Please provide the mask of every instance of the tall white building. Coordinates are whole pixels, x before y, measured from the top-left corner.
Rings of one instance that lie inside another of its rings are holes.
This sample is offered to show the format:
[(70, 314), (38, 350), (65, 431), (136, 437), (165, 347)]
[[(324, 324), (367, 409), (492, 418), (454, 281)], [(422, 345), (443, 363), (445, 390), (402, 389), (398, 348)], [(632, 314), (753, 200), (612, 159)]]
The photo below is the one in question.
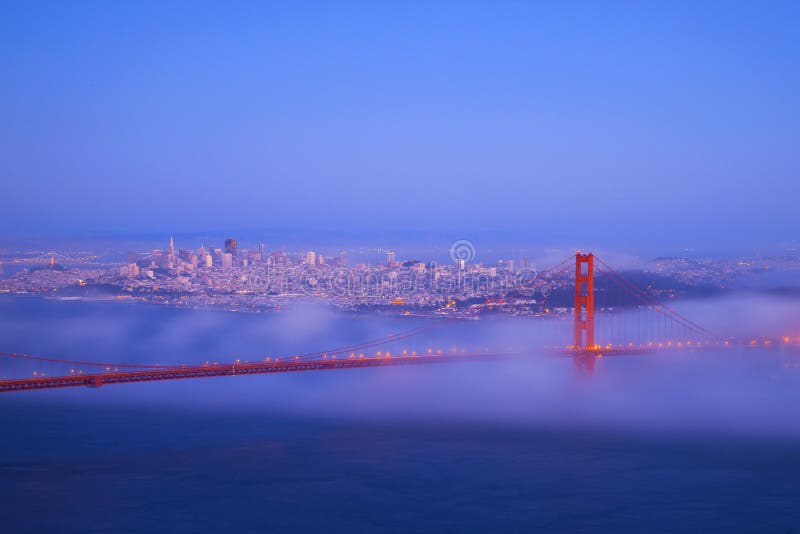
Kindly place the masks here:
[(176, 259), (174, 241), (172, 236), (170, 236), (169, 246), (167, 260), (167, 265), (170, 270), (176, 267), (177, 263)]

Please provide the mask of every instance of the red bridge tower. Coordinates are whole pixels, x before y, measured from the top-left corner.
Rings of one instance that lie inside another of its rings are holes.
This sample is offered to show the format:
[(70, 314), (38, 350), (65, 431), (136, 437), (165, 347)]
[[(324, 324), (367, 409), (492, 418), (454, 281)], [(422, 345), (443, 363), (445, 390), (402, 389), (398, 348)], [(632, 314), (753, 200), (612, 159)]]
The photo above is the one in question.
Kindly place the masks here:
[(576, 258), (574, 309), (574, 348), (580, 350), (591, 350), (595, 349), (594, 330), (594, 259), (593, 254), (582, 254), (578, 251)]

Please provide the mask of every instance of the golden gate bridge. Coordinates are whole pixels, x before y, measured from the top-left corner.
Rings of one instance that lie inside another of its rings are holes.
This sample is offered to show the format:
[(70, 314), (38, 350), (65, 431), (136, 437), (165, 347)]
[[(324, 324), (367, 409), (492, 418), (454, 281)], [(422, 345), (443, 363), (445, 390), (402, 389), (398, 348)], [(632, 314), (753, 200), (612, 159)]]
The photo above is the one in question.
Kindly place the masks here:
[(97, 387), (114, 384), (214, 377), (440, 363), (527, 357), (542, 352), (572, 359), (577, 370), (592, 373), (597, 360), (607, 356), (636, 355), (659, 351), (718, 349), (728, 347), (800, 347), (800, 337), (762, 338), (743, 340), (719, 337), (676, 311), (614, 269), (595, 255), (579, 253), (540, 273), (526, 288), (529, 292), (558, 281), (574, 290), (571, 318), (544, 319), (552, 327), (547, 334), (557, 341), (545, 347), (469, 347), (457, 344), (444, 348), (418, 346), (414, 343), (427, 332), (442, 327), (442, 319), (433, 324), (327, 350), (300, 354), (269, 356), (253, 361), (237, 360), (225, 363), (206, 361), (200, 364), (150, 364), (52, 358), (12, 352), (0, 352), (0, 392), (8, 392), (81, 386)]

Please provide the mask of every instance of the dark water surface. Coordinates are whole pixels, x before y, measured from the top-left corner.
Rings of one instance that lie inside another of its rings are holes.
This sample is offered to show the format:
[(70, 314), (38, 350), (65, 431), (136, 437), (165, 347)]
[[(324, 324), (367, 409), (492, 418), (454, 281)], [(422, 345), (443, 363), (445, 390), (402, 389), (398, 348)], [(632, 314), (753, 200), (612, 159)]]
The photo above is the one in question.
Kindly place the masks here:
[[(84, 532), (101, 531), (527, 531), (796, 531), (800, 522), (800, 385), (792, 353), (767, 352), (759, 356), (734, 354), (603, 361), (593, 379), (575, 379), (570, 362), (544, 357), (529, 360), (211, 379), (0, 395), (0, 520), (3, 532), (32, 531)], [(172, 358), (233, 357), (259, 350), (299, 350), (335, 346), (409, 326), (398, 319), (359, 319), (312, 310), (281, 316), (251, 316), (102, 303), (63, 302), (2, 298), (0, 336), (4, 348), (53, 355), (97, 357), (112, 354), (125, 362)], [(530, 342), (530, 331), (516, 323), (481, 322), (464, 327), (488, 344), (492, 335)], [(445, 342), (448, 334), (438, 332), (423, 343)]]

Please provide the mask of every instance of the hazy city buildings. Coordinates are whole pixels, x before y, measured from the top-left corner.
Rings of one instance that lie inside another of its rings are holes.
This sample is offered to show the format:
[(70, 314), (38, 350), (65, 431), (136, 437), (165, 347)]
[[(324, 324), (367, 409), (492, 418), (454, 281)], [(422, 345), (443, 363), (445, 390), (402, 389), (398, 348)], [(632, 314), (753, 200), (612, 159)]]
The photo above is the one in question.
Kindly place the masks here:
[[(50, 262), (43, 268), (34, 268), (0, 278), (0, 291), (51, 295), (87, 294), (95, 287), (103, 287), (104, 294), (115, 287), (119, 297), (166, 303), (173, 305), (259, 311), (281, 309), (298, 300), (314, 300), (345, 310), (370, 310), (404, 314), (429, 313), (453, 316), (469, 316), (485, 313), (508, 313), (522, 315), (567, 312), (573, 283), (569, 278), (537, 278), (536, 270), (526, 258), (503, 260), (492, 263), (469, 263), (463, 258), (446, 264), (400, 259), (394, 251), (386, 251), (386, 263), (348, 265), (346, 251), (327, 259), (318, 251), (291, 253), (281, 250), (268, 253), (263, 243), (251, 251), (239, 249), (235, 239), (226, 239), (224, 247), (176, 248), (174, 239), (170, 238), (166, 249), (140, 253), (130, 250), (123, 261), (107, 269), (68, 267)], [(766, 259), (738, 259), (734, 261), (717, 261), (681, 258), (657, 258), (646, 269), (660, 281), (647, 289), (658, 298), (672, 298), (697, 291), (702, 294), (732, 286), (737, 279), (772, 270), (800, 270), (800, 260), (793, 256)], [(524, 280), (536, 280), (533, 288), (525, 285)]]
[(232, 238), (227, 238), (224, 243), (224, 251), (226, 254), (230, 254), (233, 258), (237, 258), (238, 246), (237, 240)]

